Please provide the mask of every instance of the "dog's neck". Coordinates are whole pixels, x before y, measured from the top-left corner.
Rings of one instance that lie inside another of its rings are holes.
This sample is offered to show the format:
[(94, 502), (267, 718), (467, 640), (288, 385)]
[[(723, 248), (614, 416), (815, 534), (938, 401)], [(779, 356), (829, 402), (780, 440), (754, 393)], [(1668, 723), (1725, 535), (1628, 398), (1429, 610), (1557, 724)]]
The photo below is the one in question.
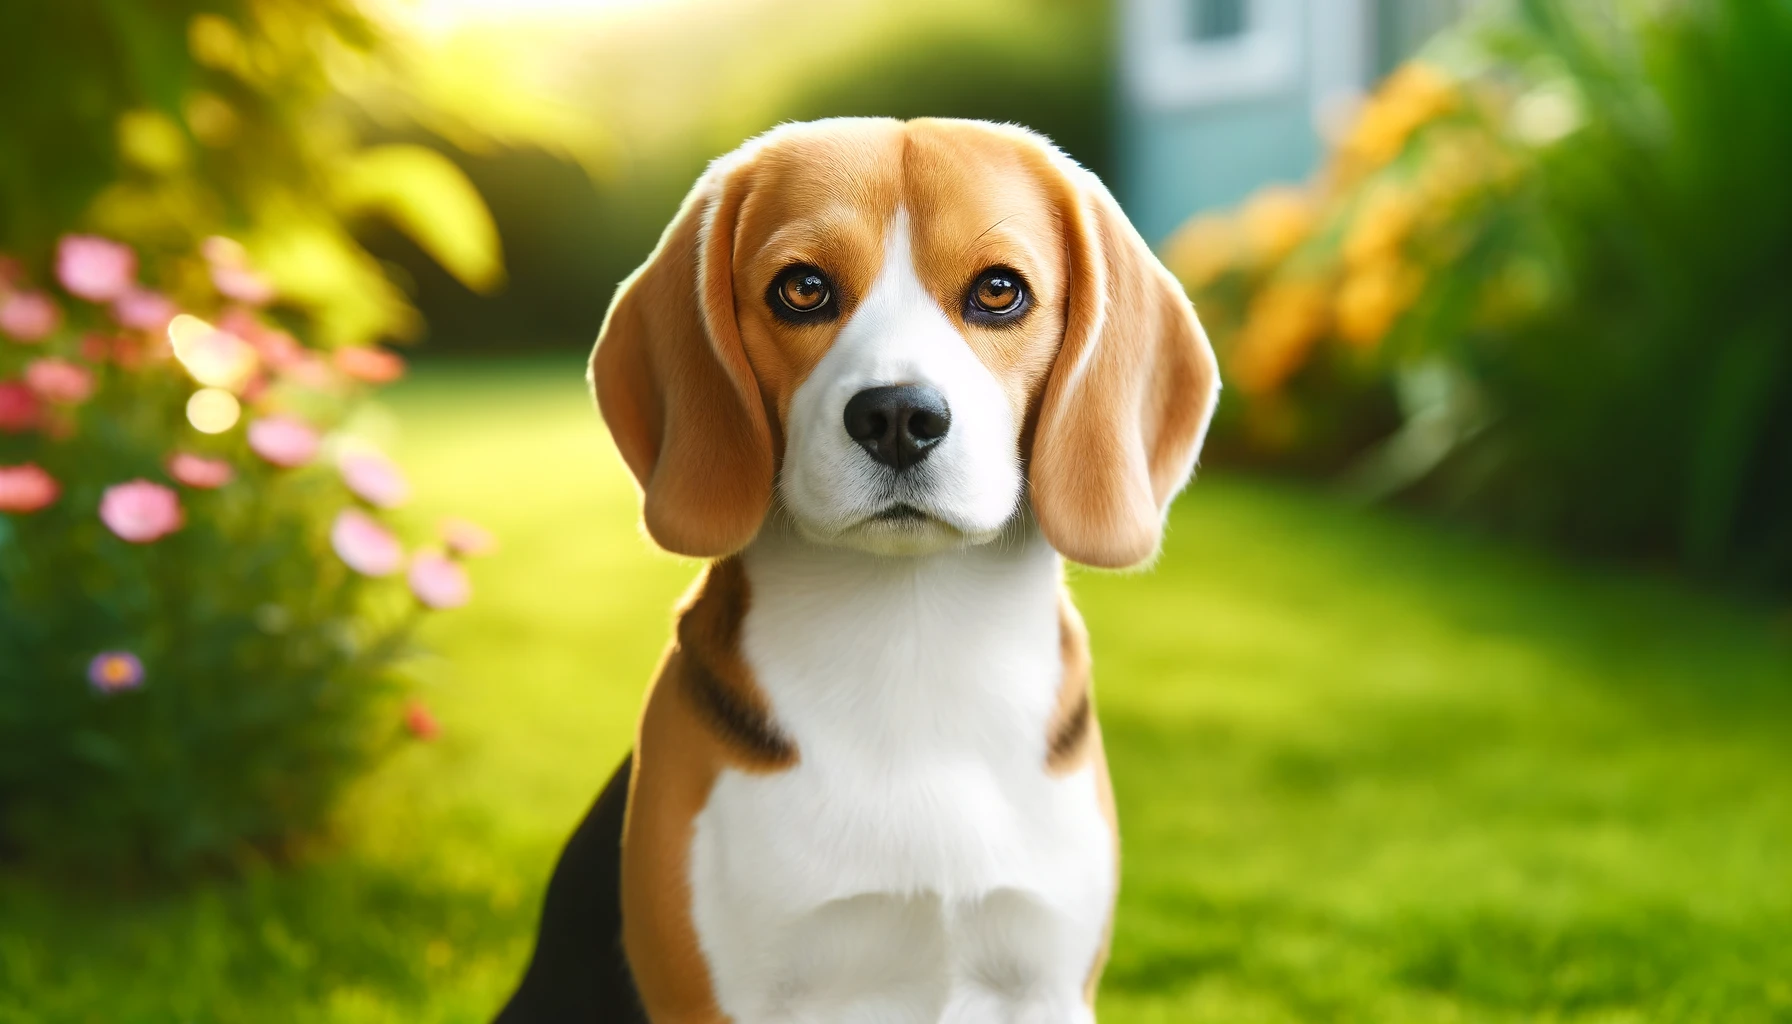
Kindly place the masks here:
[[(1062, 672), (1059, 649), (1062, 561), (1027, 517), (990, 544), (918, 556), (882, 556), (809, 542), (787, 523), (772, 522), (742, 555), (750, 587), (749, 609), (742, 637), (743, 653), (780, 715), (809, 719), (789, 723), (802, 734), (876, 743), (879, 737), (927, 747), (934, 740), (955, 746), (971, 732), (1031, 721), (1049, 712)], [(1030, 731), (1021, 742), (1036, 742)]]

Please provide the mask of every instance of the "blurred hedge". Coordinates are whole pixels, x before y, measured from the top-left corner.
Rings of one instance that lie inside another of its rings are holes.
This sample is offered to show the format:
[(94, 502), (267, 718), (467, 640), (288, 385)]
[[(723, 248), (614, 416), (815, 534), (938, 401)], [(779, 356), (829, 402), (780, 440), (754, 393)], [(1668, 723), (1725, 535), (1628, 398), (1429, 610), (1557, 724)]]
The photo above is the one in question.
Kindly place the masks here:
[(1523, 0), (1450, 32), (1382, 86), (1311, 186), (1265, 190), (1234, 215), (1196, 219), (1167, 248), (1221, 347), (1230, 389), (1214, 450), (1222, 457), (1343, 476), (1360, 495), (1408, 499), (1465, 520), (1583, 551), (1655, 562), (1753, 587), (1792, 588), (1792, 162), (1792, 5), (1781, 0), (1692, 0), (1669, 4)]

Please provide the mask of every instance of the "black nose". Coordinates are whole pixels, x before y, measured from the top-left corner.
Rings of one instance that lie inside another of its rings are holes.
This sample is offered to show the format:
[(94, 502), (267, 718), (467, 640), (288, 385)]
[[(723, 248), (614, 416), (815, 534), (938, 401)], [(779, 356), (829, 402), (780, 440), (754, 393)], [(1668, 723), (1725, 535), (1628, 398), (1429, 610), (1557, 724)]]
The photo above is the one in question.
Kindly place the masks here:
[(950, 412), (944, 397), (933, 387), (912, 384), (871, 388), (854, 395), (845, 406), (844, 421), (848, 435), (865, 448), (877, 461), (900, 471), (921, 461), (947, 434), (950, 424)]

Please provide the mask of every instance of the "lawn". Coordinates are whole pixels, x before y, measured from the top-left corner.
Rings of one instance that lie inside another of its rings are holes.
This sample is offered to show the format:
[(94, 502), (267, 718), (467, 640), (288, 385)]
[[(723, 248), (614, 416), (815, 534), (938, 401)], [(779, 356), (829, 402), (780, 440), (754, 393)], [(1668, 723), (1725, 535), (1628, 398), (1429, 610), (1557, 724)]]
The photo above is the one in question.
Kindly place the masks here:
[[(1114, 949), (1101, 1000), (1103, 1022), (1792, 1021), (1792, 619), (1640, 577), (1578, 570), (1396, 515), (1360, 511), (1308, 492), (1216, 475), (1198, 482), (1175, 509), (1163, 560), (1150, 575), (1077, 574), (1074, 585), (1093, 634), (1099, 700), (1123, 826), (1124, 878)], [(637, 531), (633, 491), (585, 398), (577, 356), (531, 362), (426, 366), (392, 394), (394, 446), (414, 475), (420, 524), (450, 511), (482, 521), (501, 536), (502, 552), (475, 567), (476, 603), (430, 623), (427, 698), (445, 724), (441, 740), (409, 748), (359, 788), (334, 835), (299, 864), (181, 893), (128, 897), (49, 886), (27, 874), (0, 875), (0, 1022), (481, 1022), (496, 1008), (523, 964), (541, 890), (560, 843), (628, 744), (639, 694), (667, 636), (670, 605), (696, 567), (654, 552)]]

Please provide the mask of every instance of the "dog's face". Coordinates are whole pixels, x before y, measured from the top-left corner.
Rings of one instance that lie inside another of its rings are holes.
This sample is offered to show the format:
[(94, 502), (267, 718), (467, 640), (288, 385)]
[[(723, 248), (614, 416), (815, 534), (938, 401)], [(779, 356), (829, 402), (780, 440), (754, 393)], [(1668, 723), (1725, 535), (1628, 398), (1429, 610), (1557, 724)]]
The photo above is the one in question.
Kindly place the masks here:
[(725, 555), (752, 539), (775, 496), (801, 533), (818, 542), (900, 556), (992, 541), (1030, 500), (1046, 536), (1071, 558), (1099, 565), (1129, 565), (1153, 554), (1167, 501), (1188, 477), (1218, 386), (1210, 350), (1186, 300), (1095, 180), (1029, 132), (972, 122), (856, 119), (787, 126), (718, 161), (698, 184), (653, 256), (620, 290), (592, 360), (598, 397), (619, 447), (644, 487), (647, 528), (663, 546), (686, 554)]
[(907, 133), (888, 130), (845, 148), (831, 135), (799, 136), (760, 155), (736, 228), (734, 268), (740, 336), (784, 445), (776, 492), (798, 528), (813, 539), (889, 553), (915, 552), (993, 539), (1021, 506), (1022, 429), (1062, 337), (1065, 274), (1063, 231), (1037, 175), (1019, 159), (1012, 141), (992, 134)]

